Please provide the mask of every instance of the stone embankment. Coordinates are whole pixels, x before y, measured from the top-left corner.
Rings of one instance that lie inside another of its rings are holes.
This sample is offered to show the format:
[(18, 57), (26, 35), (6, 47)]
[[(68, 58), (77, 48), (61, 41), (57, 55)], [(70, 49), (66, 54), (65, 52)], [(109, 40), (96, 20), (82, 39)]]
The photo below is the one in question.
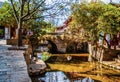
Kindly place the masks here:
[(24, 51), (20, 50), (7, 50), (8, 46), (3, 43), (6, 41), (1, 41), (0, 39), (0, 82), (31, 82), (31, 80), (28, 74), (27, 70), (27, 66), (23, 55)]
[(120, 70), (120, 55), (118, 55), (118, 58), (115, 58), (114, 61), (106, 61), (100, 62), (103, 64), (110, 67), (111, 68)]
[(111, 68), (120, 70), (120, 62), (112, 61), (103, 61), (102, 64), (103, 64), (110, 67)]
[(28, 71), (29, 75), (34, 75), (32, 76), (37, 75), (39, 75), (43, 73), (45, 73), (47, 65), (46, 67), (46, 65), (44, 61), (40, 58), (38, 58), (37, 54), (38, 50), (37, 52), (35, 51), (33, 56), (32, 49), (29, 45), (24, 54), (24, 55), (26, 62), (26, 63), (28, 67)]

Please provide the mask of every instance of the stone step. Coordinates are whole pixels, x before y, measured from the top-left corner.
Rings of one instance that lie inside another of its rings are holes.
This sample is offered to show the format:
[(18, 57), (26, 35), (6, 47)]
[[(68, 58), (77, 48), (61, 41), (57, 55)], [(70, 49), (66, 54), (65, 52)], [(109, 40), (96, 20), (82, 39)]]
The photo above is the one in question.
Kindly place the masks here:
[(38, 61), (34, 61), (29, 65), (28, 70), (29, 74), (32, 75), (38, 75), (44, 73), (47, 66), (46, 65), (44, 61), (40, 59), (36, 60)]

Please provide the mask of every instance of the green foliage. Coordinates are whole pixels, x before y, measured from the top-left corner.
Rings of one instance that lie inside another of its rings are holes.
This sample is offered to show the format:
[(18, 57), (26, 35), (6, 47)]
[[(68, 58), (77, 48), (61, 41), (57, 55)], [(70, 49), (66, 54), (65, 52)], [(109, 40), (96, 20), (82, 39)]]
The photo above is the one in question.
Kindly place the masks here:
[(50, 57), (50, 53), (46, 52), (43, 52), (42, 55), (42, 60), (45, 61)]
[(0, 25), (3, 26), (10, 26), (15, 27), (17, 24), (15, 20), (13, 15), (13, 11), (9, 3), (5, 2), (4, 2), (2, 7), (0, 9)]
[(51, 23), (48, 23), (44, 22), (44, 24), (42, 26), (42, 31), (45, 31), (47, 33), (54, 32), (56, 27)]
[[(52, 24), (44, 22), (45, 21), (38, 21), (40, 22), (36, 21), (38, 22), (31, 22), (34, 24), (30, 24), (32, 25), (28, 28), (33, 32), (33, 35), (29, 37), (28, 38), (30, 42), (31, 47), (32, 45), (33, 50), (39, 47), (39, 46), (41, 39), (43, 39), (45, 34), (49, 31), (49, 32), (52, 31), (53, 30), (53, 27), (51, 27)], [(52, 29), (52, 30), (51, 30), (51, 29)]]
[(85, 3), (86, 2), (79, 4), (75, 4), (71, 7), (72, 11), (73, 11), (71, 16), (73, 20), (72, 21), (70, 26), (75, 28), (76, 30), (76, 27), (81, 29), (82, 27), (86, 33), (83, 34), (87, 34), (86, 39), (90, 40), (92, 42), (97, 42), (99, 38), (99, 35), (101, 32), (113, 34), (117, 34), (118, 32), (119, 30), (120, 32), (120, 8), (118, 8), (114, 6), (109, 4), (105, 4), (101, 2), (97, 2)]
[(0, 29), (0, 35), (3, 35), (3, 30)]
[(103, 10), (104, 4), (102, 3), (88, 3), (90, 4), (86, 3), (80, 3), (82, 4), (78, 4), (74, 6), (73, 5), (72, 11), (73, 9), (73, 14), (72, 15), (74, 22), (74, 24), (80, 27), (85, 29), (87, 31), (85, 32), (89, 32), (86, 34), (89, 34), (89, 38), (87, 37), (89, 40), (96, 41), (98, 39), (97, 36), (98, 29), (97, 28), (96, 29), (97, 25), (96, 21), (101, 14), (103, 14), (104, 10), (104, 8)]
[(107, 11), (102, 15), (100, 16), (97, 22), (98, 22), (98, 28), (102, 29), (105, 33), (108, 33), (113, 35), (114, 33), (115, 35), (120, 31), (119, 27), (120, 29), (120, 9), (115, 7), (116, 6), (108, 5)]

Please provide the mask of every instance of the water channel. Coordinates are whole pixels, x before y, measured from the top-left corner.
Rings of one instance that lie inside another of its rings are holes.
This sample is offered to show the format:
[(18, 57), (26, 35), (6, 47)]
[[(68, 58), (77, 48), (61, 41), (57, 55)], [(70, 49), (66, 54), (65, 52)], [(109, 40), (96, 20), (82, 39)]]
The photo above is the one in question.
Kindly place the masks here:
[[(66, 56), (60, 56), (63, 54), (60, 54), (56, 56), (51, 54), (52, 55), (38, 53), (38, 58), (42, 59), (46, 62), (47, 66), (46, 72), (43, 74), (39, 76), (31, 76), (32, 82), (120, 82), (120, 70), (117, 70), (113, 68), (110, 68), (95, 61), (93, 62), (87, 62), (87, 58), (77, 57), (79, 56), (74, 56), (70, 59), (72, 60), (68, 60)], [(66, 55), (68, 55), (67, 53)]]

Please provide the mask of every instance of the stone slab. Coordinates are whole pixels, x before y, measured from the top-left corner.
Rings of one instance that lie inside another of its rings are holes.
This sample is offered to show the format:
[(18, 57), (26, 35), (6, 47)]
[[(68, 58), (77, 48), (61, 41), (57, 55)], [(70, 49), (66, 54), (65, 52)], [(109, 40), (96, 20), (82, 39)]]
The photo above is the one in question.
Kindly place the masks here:
[(31, 80), (28, 74), (27, 67), (23, 54), (25, 52), (21, 50), (7, 50), (8, 46), (3, 44), (0, 44), (0, 82), (31, 82)]

